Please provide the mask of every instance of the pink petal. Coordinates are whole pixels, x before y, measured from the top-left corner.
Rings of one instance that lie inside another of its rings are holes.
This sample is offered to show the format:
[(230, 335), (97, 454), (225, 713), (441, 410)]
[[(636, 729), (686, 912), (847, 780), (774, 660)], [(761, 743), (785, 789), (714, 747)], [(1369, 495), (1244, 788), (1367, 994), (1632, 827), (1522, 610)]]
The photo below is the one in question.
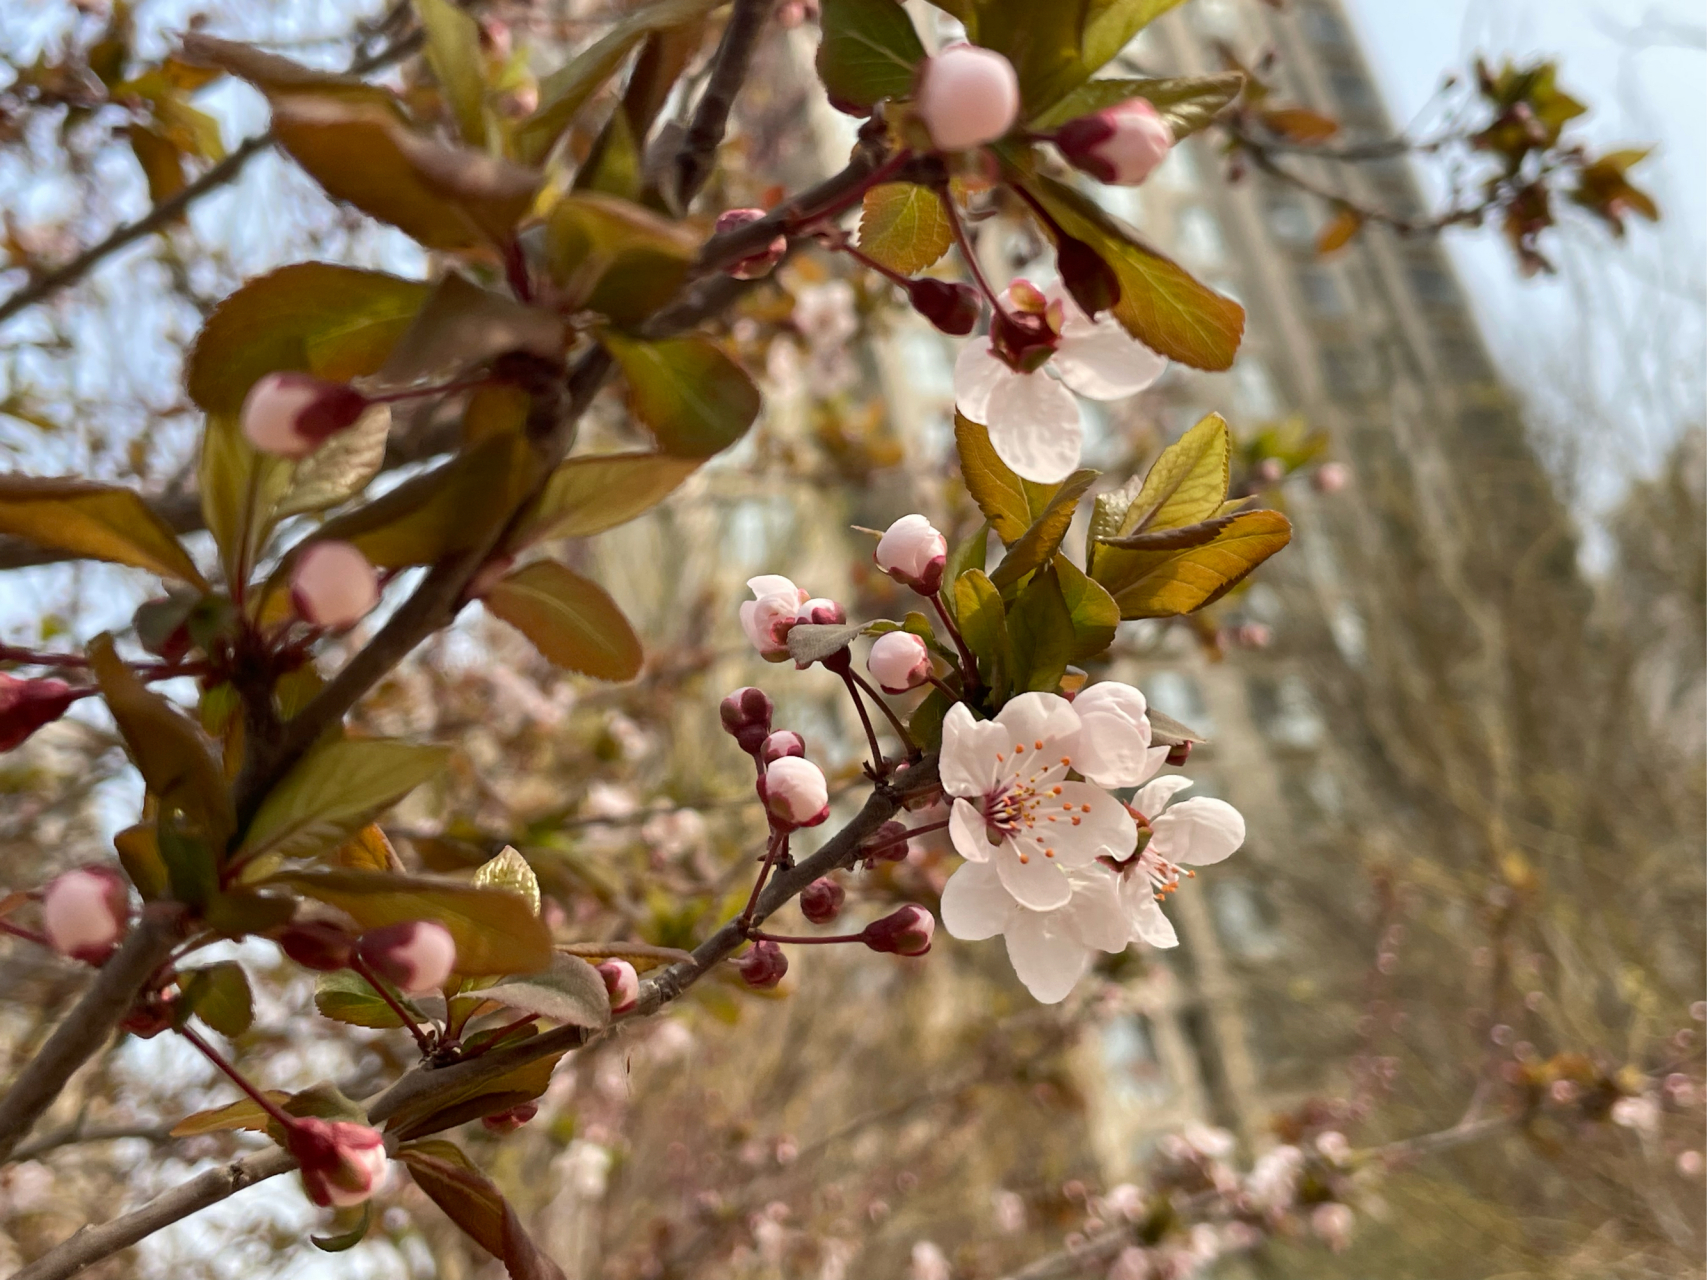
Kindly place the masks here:
[(992, 403), (1006, 394), (1010, 383), (1024, 377), (995, 355), (988, 339), (981, 336), (972, 340), (959, 352), (954, 366), (953, 381), (956, 405), (961, 413), (976, 422), (986, 424)]
[(950, 835), (956, 852), (972, 863), (983, 863), (989, 861), (998, 851), (989, 843), (982, 815), (977, 806), (964, 799), (955, 799), (950, 816)]
[(1167, 807), (1175, 794), (1193, 785), (1192, 780), (1181, 775), (1169, 775), (1154, 780), (1140, 790), (1133, 798), (1132, 807), (1153, 823)]
[(976, 721), (965, 704), (957, 703), (945, 717), (940, 758), (940, 780), (948, 795), (970, 798), (981, 798), (993, 791), (1003, 770), (996, 757), (1010, 746), (1008, 731), (991, 721)]
[(990, 402), (984, 421), (997, 456), (1020, 477), (1038, 483), (1059, 483), (1078, 466), (1082, 448), (1083, 430), (1078, 404), (1071, 391), (1042, 371), (1017, 376)]
[(1140, 873), (1127, 877), (1121, 888), (1121, 899), (1134, 935), (1152, 947), (1166, 949), (1178, 946), (1178, 937), (1170, 921), (1166, 917), (1144, 877)]
[(1042, 1003), (1057, 1003), (1064, 999), (1089, 968), (1091, 951), (1072, 936), (1060, 913), (1020, 912), (1006, 932), (1007, 951), (1016, 974), (1035, 998)]
[(1065, 905), (1072, 897), (1072, 889), (1065, 870), (1053, 860), (1027, 853), (1027, 861), (1021, 863), (1019, 852), (1011, 842), (1006, 842), (1000, 855), (992, 859), (1004, 887), (1020, 905), (1035, 911), (1052, 911)]
[(1103, 682), (1083, 691), (1072, 704), (1082, 723), (1078, 748), (1073, 757), (1075, 769), (1097, 785), (1112, 789), (1138, 785), (1150, 775), (1149, 764), (1151, 730), (1142, 693), (1131, 686), (1115, 682)]
[(1212, 865), (1226, 859), (1243, 844), (1246, 834), (1245, 820), (1234, 807), (1221, 800), (1199, 797), (1169, 806), (1159, 818), (1152, 820), (1154, 833), (1150, 847), (1161, 856), (1177, 864), (1199, 866)]
[(1120, 902), (1117, 876), (1101, 863), (1095, 863), (1069, 874), (1074, 888), (1072, 900), (1059, 912), (1070, 931), (1083, 945), (1116, 954), (1126, 948), (1131, 935), (1131, 924)]
[(944, 927), (954, 938), (970, 941), (987, 939), (1003, 932), (1019, 909), (1002, 884), (994, 867), (986, 863), (965, 863), (949, 878), (941, 897), (941, 914)]
[[(1041, 692), (1026, 692), (1010, 700), (996, 716), (994, 724), (1000, 727), (1006, 739), (998, 749), (1008, 754), (1015, 750), (1022, 759), (1035, 750), (1058, 764), (1062, 756), (1071, 757), (1080, 727), (1080, 720), (1071, 703), (1057, 695)], [(1030, 762), (1026, 761), (1025, 773), (1033, 772)]]
[(1059, 348), (1050, 363), (1070, 389), (1088, 398), (1101, 401), (1119, 400), (1145, 389), (1157, 381), (1167, 367), (1167, 359), (1144, 344), (1130, 337), (1117, 321), (1107, 314), (1093, 323), (1068, 299)]

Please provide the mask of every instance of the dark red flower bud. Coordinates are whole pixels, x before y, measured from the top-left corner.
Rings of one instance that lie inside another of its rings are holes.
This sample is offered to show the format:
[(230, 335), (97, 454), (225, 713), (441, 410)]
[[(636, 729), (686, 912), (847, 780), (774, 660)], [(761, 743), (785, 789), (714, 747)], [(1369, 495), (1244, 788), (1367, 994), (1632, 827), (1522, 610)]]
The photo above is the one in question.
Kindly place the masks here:
[(388, 1167), (383, 1135), (366, 1125), (344, 1121), (329, 1122), (315, 1117), (295, 1118), (286, 1133), (286, 1147), (298, 1161), (305, 1190), (313, 1202), (322, 1207), (348, 1207), (368, 1200), (383, 1180)]
[(769, 735), (763, 742), (760, 753), (761, 760), (767, 765), (786, 756), (805, 757), (806, 751), (803, 737), (794, 731), (780, 730)]
[(455, 939), (441, 923), (422, 920), (381, 927), (363, 934), (356, 945), (361, 959), (377, 973), (409, 994), (423, 994), (440, 988), (454, 970), (456, 955)]
[(1166, 757), (1166, 764), (1176, 767), (1182, 766), (1186, 763), (1193, 745), (1189, 740), (1175, 745), (1171, 747)]
[(920, 906), (909, 904), (883, 918), (873, 922), (862, 931), (860, 939), (867, 947), (875, 951), (906, 956), (919, 956), (929, 951), (936, 923), (931, 914)]
[(174, 1011), (175, 997), (156, 991), (142, 994), (119, 1025), (121, 1030), (142, 1039), (150, 1039), (174, 1025)]
[(537, 1116), (539, 1108), (537, 1103), (527, 1102), (510, 1109), (482, 1117), (482, 1124), (487, 1130), (500, 1135), (511, 1133), (523, 1126)]
[(254, 384), (247, 395), (240, 412), (240, 427), (247, 441), (260, 451), (289, 458), (303, 458), (316, 449), (329, 437), (353, 425), (365, 411), (369, 403), (366, 397), (347, 384), (332, 382), (299, 372), (278, 372), (265, 375)]
[(895, 862), (904, 861), (909, 853), (908, 827), (905, 823), (892, 819), (885, 822), (861, 842), (859, 855), (865, 859), (867, 870), (879, 862), (891, 861)]
[(776, 987), (785, 975), (788, 967), (786, 957), (777, 943), (766, 940), (756, 942), (733, 963), (748, 985), (756, 989), (770, 989)]
[(748, 754), (757, 754), (770, 734), (774, 705), (768, 695), (756, 687), (743, 687), (725, 697), (720, 705), (720, 716), (723, 727)]
[(840, 883), (825, 877), (814, 881), (801, 892), (799, 900), (802, 912), (806, 919), (815, 924), (826, 924), (836, 919), (842, 908), (845, 897), (845, 891)]
[(969, 285), (943, 281), (927, 277), (908, 281), (907, 288), (911, 305), (934, 326), (943, 332), (955, 336), (965, 336), (973, 331), (982, 313), (982, 302), (978, 291)]
[(78, 695), (66, 682), (54, 678), (22, 679), (0, 672), (0, 751), (8, 751), (18, 746), (42, 726), (61, 718)]
[(1057, 264), (1064, 284), (1081, 310), (1091, 317), (1114, 306), (1120, 299), (1119, 279), (1104, 258), (1088, 243), (1061, 234), (1057, 244)]
[(1059, 333), (1044, 314), (998, 308), (992, 319), (990, 334), (991, 347), (997, 356), (1017, 371), (1029, 373), (1041, 368), (1053, 355), (1059, 344)]
[(274, 935), (274, 939), (289, 958), (308, 969), (323, 972), (335, 971), (347, 967), (356, 948), (356, 939), (348, 930), (333, 922), (320, 920), (307, 920), (286, 925)]

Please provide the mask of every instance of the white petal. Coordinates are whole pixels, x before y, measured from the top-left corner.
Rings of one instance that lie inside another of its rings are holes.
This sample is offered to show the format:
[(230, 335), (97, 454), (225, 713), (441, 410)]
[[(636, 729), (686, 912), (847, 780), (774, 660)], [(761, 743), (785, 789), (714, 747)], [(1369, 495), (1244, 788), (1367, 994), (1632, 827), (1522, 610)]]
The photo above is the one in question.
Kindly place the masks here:
[(1057, 913), (1020, 912), (1006, 931), (1007, 950), (1016, 974), (1035, 998), (1042, 1003), (1057, 1003), (1066, 997), (1089, 967), (1092, 952), (1070, 935)]
[(953, 382), (956, 404), (961, 413), (976, 422), (986, 423), (992, 403), (1006, 395), (1011, 381), (1025, 378), (995, 355), (988, 338), (980, 336), (969, 342), (957, 356), (953, 376)]
[(1120, 861), (1132, 855), (1137, 839), (1137, 823), (1122, 804), (1106, 791), (1089, 783), (1062, 782), (1060, 796), (1045, 795), (1034, 814), (1034, 824), (1026, 833), (1056, 851), (1053, 859), (1068, 867), (1082, 866), (1104, 855)]
[(1023, 478), (1038, 483), (1059, 483), (1077, 467), (1082, 449), (1083, 429), (1078, 402), (1067, 388), (1041, 370), (1028, 375), (1014, 375), (1016, 381), (1005, 385), (990, 401), (984, 421), (994, 450), (1004, 463)]
[(1142, 343), (1130, 337), (1116, 320), (1107, 315), (1094, 323), (1084, 318), (1075, 306), (1067, 309), (1059, 346), (1050, 363), (1071, 390), (1090, 399), (1105, 401), (1123, 399), (1154, 384), (1167, 367), (1167, 359)]
[(979, 807), (964, 799), (955, 799), (950, 816), (950, 834), (955, 850), (968, 861), (982, 863), (990, 860), (996, 851), (987, 838), (985, 825)]
[(1242, 845), (1247, 834), (1244, 819), (1235, 808), (1221, 800), (1199, 797), (1172, 805), (1158, 818), (1152, 821), (1154, 833), (1150, 847), (1163, 857), (1176, 864), (1201, 866), (1215, 864), (1228, 857)]
[(949, 879), (941, 896), (941, 919), (948, 933), (958, 939), (970, 941), (987, 939), (1003, 932), (1019, 909), (1002, 884), (994, 868), (988, 864), (964, 863)]
[(1004, 887), (1019, 904), (1034, 911), (1052, 911), (1065, 905), (1072, 897), (1072, 888), (1065, 870), (1053, 860), (1027, 854), (1028, 860), (1021, 863), (1019, 853), (1012, 843), (1004, 843), (1001, 853), (992, 859)]
[(1074, 755), (1074, 767), (1091, 781), (1108, 789), (1136, 786), (1149, 776), (1151, 730), (1142, 693), (1132, 686), (1106, 681), (1086, 689), (1072, 703), (1083, 724), (1078, 747)]
[(1131, 806), (1153, 824), (1166, 808), (1175, 794), (1193, 785), (1192, 780), (1182, 775), (1170, 775), (1154, 780), (1137, 792)]
[(993, 791), (1001, 772), (996, 755), (1010, 748), (1009, 733), (994, 722), (976, 720), (964, 703), (955, 703), (944, 720), (939, 769), (942, 786), (949, 795), (979, 799)]
[(1069, 875), (1074, 889), (1072, 900), (1059, 912), (1070, 931), (1085, 946), (1113, 953), (1125, 950), (1131, 935), (1131, 924), (1120, 902), (1117, 876), (1102, 864), (1094, 863)]
[(1080, 720), (1071, 703), (1058, 695), (1041, 692), (1026, 692), (1010, 700), (996, 716), (994, 723), (1001, 727), (1007, 738), (1000, 750), (1007, 752), (1017, 750), (1022, 758), (1036, 750), (1057, 761), (1062, 756), (1072, 757), (1080, 727)]
[(1134, 935), (1152, 947), (1166, 949), (1178, 946), (1177, 934), (1142, 876), (1134, 874), (1121, 886), (1121, 898)]
[(748, 580), (747, 585), (757, 600), (773, 594), (801, 600), (806, 598), (791, 580), (781, 575), (760, 575)]

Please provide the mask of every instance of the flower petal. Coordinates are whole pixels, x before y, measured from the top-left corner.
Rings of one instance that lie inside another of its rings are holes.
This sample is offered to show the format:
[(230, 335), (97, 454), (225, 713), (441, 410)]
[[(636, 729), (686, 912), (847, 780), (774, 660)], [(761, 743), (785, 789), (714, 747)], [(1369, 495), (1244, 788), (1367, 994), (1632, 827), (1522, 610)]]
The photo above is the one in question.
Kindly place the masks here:
[(1003, 932), (1020, 909), (1004, 887), (994, 867), (986, 863), (964, 863), (949, 879), (941, 896), (941, 919), (950, 936), (967, 941), (987, 939)]
[(1221, 800), (1198, 797), (1169, 806), (1159, 818), (1152, 820), (1154, 833), (1150, 847), (1163, 857), (1176, 864), (1201, 866), (1215, 864), (1227, 858), (1243, 844), (1246, 834), (1245, 820), (1234, 807)]
[(1038, 751), (1057, 761), (1064, 755), (1072, 759), (1080, 730), (1080, 719), (1072, 704), (1058, 695), (1041, 692), (1028, 692), (1011, 699), (996, 716), (994, 723), (1002, 729), (1007, 738), (1000, 750), (1006, 753), (1017, 749), (1022, 758), (1030, 752)]
[(1112, 789), (1139, 785), (1149, 776), (1151, 730), (1142, 693), (1131, 686), (1111, 681), (1094, 685), (1079, 694), (1072, 704), (1082, 724), (1078, 748), (1073, 757), (1075, 769), (1097, 785)]
[(1007, 842), (999, 855), (992, 859), (1004, 887), (1019, 904), (1034, 911), (1052, 911), (1066, 905), (1072, 895), (1072, 888), (1064, 868), (1055, 861), (1028, 853), (1026, 862), (1022, 862), (1018, 851), (1011, 842)]
[(1059, 913), (1071, 934), (1086, 946), (1113, 953), (1125, 950), (1131, 935), (1131, 924), (1119, 899), (1119, 880), (1105, 865), (1094, 863), (1068, 875), (1073, 887), (1073, 897)]
[[(1063, 819), (1078, 818), (1078, 824), (1068, 827), (1059, 855), (1068, 857), (1067, 865), (1080, 865), (1102, 855), (1119, 861), (1129, 857), (1136, 847), (1137, 825), (1125, 806), (1103, 789), (1088, 783), (1065, 782), (1061, 784), (1062, 791), (1057, 811)], [(1044, 815), (1052, 816), (1045, 805)]]
[(1136, 793), (1131, 806), (1153, 824), (1166, 808), (1175, 794), (1193, 785), (1192, 780), (1182, 775), (1170, 775), (1153, 780)]
[(1057, 913), (1043, 913), (1020, 911), (1006, 931), (1007, 952), (1016, 974), (1034, 997), (1042, 1003), (1057, 1003), (1066, 997), (1090, 966), (1091, 951), (1071, 935)]
[(1178, 946), (1178, 938), (1174, 928), (1163, 912), (1143, 875), (1134, 874), (1126, 878), (1121, 887), (1120, 897), (1134, 936), (1153, 947), (1166, 949)]
[(982, 814), (976, 805), (965, 799), (955, 799), (949, 820), (949, 829), (955, 851), (971, 862), (981, 863), (989, 861), (997, 851), (988, 841)]
[(964, 703), (955, 703), (944, 720), (939, 769), (942, 786), (949, 795), (980, 799), (994, 790), (1003, 770), (996, 757), (1011, 747), (1009, 732), (992, 721), (977, 721)]
[(1108, 315), (1095, 322), (1086, 319), (1076, 306), (1067, 306), (1059, 346), (1050, 363), (1070, 389), (1088, 398), (1101, 401), (1119, 400), (1148, 388), (1159, 379), (1169, 363), (1166, 358), (1128, 335), (1118, 322)]
[(1047, 484), (1061, 482), (1078, 466), (1083, 443), (1083, 428), (1078, 403), (1069, 389), (1041, 370), (1027, 375), (1017, 375), (990, 400), (984, 420), (995, 452), (1006, 465), (1024, 479)]
[(784, 576), (771, 574), (757, 576), (748, 580), (747, 585), (757, 600), (772, 595), (786, 596), (793, 601), (797, 595), (802, 602), (806, 597), (792, 581)]
[(987, 337), (977, 337), (962, 348), (956, 359), (953, 375), (953, 382), (956, 404), (961, 413), (976, 422), (985, 423), (992, 404), (1007, 394), (1009, 382), (1025, 377), (996, 356)]

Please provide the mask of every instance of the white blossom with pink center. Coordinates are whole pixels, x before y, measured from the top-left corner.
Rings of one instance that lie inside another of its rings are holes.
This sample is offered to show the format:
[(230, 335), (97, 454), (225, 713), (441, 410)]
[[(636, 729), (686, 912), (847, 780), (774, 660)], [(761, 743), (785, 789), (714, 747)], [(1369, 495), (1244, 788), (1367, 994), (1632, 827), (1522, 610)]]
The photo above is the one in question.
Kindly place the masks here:
[(1172, 797), (1193, 783), (1183, 776), (1171, 775), (1154, 780), (1140, 790), (1130, 805), (1147, 823), (1151, 837), (1141, 852), (1124, 870), (1120, 890), (1122, 903), (1133, 932), (1151, 946), (1168, 949), (1178, 944), (1177, 935), (1159, 902), (1178, 887), (1183, 868), (1216, 864), (1226, 859), (1243, 844), (1246, 832), (1244, 819), (1232, 805), (1218, 799), (1199, 797), (1172, 804)]
[(768, 661), (779, 662), (788, 659), (786, 634), (798, 619), (801, 608), (810, 598), (808, 593), (782, 575), (761, 575), (748, 580), (747, 585), (756, 597), (740, 606), (740, 621), (744, 632), (759, 654)]
[(1058, 283), (1041, 292), (1024, 280), (1015, 282), (1001, 295), (1003, 307), (1030, 314), (1038, 311), (1037, 298), (1043, 298), (1041, 313), (1055, 336), (1053, 353), (1030, 372), (1016, 368), (999, 355), (989, 336), (976, 337), (960, 351), (953, 374), (956, 405), (964, 416), (985, 426), (998, 457), (1017, 474), (1036, 483), (1059, 483), (1079, 465), (1083, 439), (1081, 412), (1074, 393), (1098, 401), (1117, 401), (1150, 387), (1166, 369), (1167, 359), (1130, 336), (1112, 316), (1088, 318)]
[(1131, 856), (1137, 841), (1137, 824), (1125, 807), (1100, 785), (1066, 779), (1078, 759), (1101, 763), (1105, 756), (1132, 756), (1148, 751), (1148, 733), (1122, 717), (1099, 715), (1084, 719), (1064, 697), (1031, 691), (1009, 701), (992, 721), (977, 722), (964, 704), (956, 704), (945, 719), (939, 767), (944, 791), (955, 799), (949, 826), (958, 852), (970, 862), (990, 864), (1012, 899), (1032, 911), (1049, 912), (1065, 906), (1074, 893), (1068, 872), (1106, 857), (1118, 861)]

